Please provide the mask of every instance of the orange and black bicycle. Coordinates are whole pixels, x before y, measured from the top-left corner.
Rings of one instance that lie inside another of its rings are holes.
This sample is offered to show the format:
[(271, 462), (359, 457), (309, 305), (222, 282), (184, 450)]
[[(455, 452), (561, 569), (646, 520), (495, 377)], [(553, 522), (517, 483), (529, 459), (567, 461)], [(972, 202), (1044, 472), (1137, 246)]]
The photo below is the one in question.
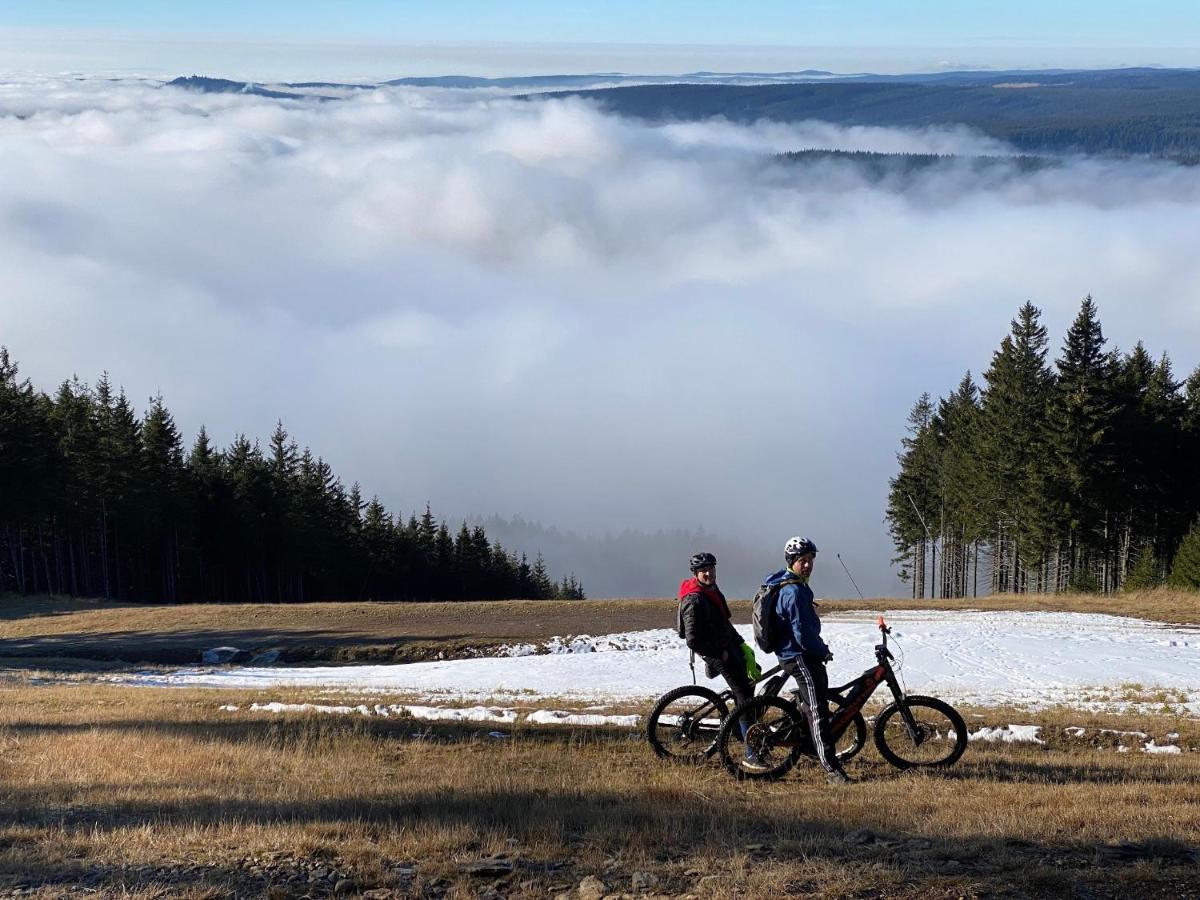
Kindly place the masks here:
[[(881, 615), (877, 620), (882, 642), (875, 646), (876, 664), (850, 683), (829, 689), (829, 724), (835, 747), (845, 740), (847, 732), (857, 736), (863, 728), (862, 708), (881, 685), (888, 685), (894, 700), (874, 717), (874, 742), (883, 758), (899, 769), (948, 767), (958, 760), (967, 746), (968, 732), (962, 716), (950, 705), (934, 697), (907, 695), (901, 686), (888, 644), (889, 628)], [(739, 779), (768, 780), (784, 776), (802, 755), (816, 756), (805, 712), (797, 703), (796, 698), (761, 694), (737, 706), (722, 721), (714, 744), (724, 767)], [(755, 760), (753, 766), (747, 765), (747, 759)], [(748, 723), (744, 730), (739, 724), (744, 721)]]

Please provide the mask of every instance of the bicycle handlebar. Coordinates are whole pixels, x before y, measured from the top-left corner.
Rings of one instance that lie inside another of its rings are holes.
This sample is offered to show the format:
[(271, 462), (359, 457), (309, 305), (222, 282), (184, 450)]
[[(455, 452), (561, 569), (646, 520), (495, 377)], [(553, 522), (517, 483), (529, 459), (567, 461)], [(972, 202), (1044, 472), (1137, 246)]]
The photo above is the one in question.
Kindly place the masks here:
[(877, 624), (881, 634), (883, 647), (887, 647), (887, 637), (891, 632), (891, 628), (886, 623), (882, 615), (879, 615), (877, 619)]

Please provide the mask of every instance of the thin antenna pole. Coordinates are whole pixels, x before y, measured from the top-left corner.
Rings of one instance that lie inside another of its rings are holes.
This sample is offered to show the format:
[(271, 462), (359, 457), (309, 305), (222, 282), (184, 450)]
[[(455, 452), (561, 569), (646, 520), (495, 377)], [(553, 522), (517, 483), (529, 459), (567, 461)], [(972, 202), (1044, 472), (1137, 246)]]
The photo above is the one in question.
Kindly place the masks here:
[(860, 600), (866, 600), (862, 593), (845, 564), (838, 552), (836, 555), (856, 591), (860, 597)]

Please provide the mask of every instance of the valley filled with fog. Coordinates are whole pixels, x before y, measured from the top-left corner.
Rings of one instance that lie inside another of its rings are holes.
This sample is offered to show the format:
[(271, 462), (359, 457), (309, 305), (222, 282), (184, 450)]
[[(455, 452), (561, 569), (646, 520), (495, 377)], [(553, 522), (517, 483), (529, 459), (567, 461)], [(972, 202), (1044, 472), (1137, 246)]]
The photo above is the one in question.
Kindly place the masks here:
[[(1054, 356), (1084, 294), (1096, 298), (1111, 344), (1169, 353), (1183, 375), (1200, 363), (1199, 169), (1160, 160), (1060, 156), (1035, 169), (1003, 161), (1017, 150), (965, 127), (903, 129), (815, 122), (641, 121), (612, 114), (590, 99), (406, 86), (322, 90), (327, 99), (194, 92), (145, 78), (25, 77), (0, 80), (0, 340), (41, 391), (74, 373), (91, 382), (106, 370), (140, 408), (161, 391), (189, 442), (202, 424), (222, 447), (243, 432), (266, 440), (279, 416), (296, 439), (404, 517), (430, 503), (453, 523), (490, 516), (488, 530), (511, 548), (578, 572), (590, 596), (670, 594), (687, 567), (679, 549), (702, 527), (707, 549), (736, 561), (721, 580), (739, 595), (775, 567), (789, 535), (809, 535), (825, 554), (813, 582), (819, 595), (853, 594), (833, 554), (842, 554), (865, 593), (903, 594), (882, 514), (908, 409), (922, 392), (947, 392), (968, 368), (979, 376), (1025, 300), (1043, 309)], [(951, 157), (925, 169), (880, 175), (837, 155), (789, 160), (779, 154), (816, 149)]]

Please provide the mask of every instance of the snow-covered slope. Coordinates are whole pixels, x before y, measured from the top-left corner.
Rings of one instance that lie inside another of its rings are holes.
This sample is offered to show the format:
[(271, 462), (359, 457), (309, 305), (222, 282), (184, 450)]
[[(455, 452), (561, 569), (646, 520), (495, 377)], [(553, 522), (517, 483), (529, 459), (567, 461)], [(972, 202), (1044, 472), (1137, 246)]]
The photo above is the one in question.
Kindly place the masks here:
[[(909, 611), (887, 615), (893, 630), (892, 641), (908, 690), (963, 702), (1028, 705), (1062, 704), (1099, 708), (1133, 704), (1200, 710), (1200, 630), (1103, 615), (958, 611)], [(555, 640), (542, 647), (512, 648), (513, 655), (454, 661), (393, 665), (292, 668), (210, 667), (120, 676), (115, 680), (143, 685), (236, 688), (308, 687), (460, 699), (557, 697), (584, 700), (646, 699), (691, 679), (686, 648), (673, 631), (663, 630)], [(825, 616), (824, 635), (836, 654), (829, 673), (834, 684), (850, 680), (872, 664), (872, 649), (878, 638), (873, 616), (863, 613), (836, 613)], [(749, 626), (741, 628), (749, 641)]]

